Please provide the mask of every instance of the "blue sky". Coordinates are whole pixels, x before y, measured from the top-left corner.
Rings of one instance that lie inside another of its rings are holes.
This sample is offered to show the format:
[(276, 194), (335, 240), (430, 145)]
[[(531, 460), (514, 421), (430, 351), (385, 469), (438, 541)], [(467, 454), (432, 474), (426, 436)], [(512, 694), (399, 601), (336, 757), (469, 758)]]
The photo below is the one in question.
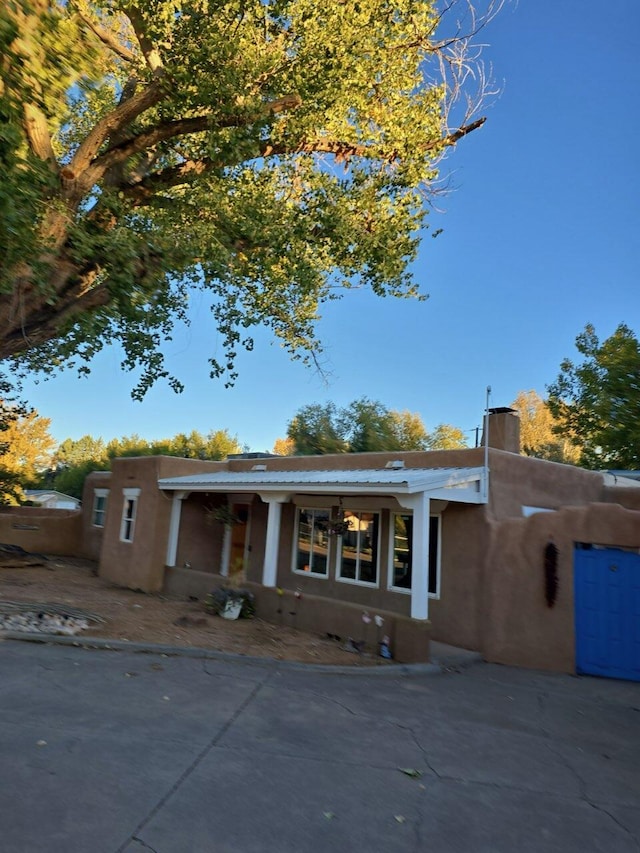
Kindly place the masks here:
[(201, 296), (194, 296), (192, 327), (177, 333), (166, 354), (169, 368), (183, 380), (187, 389), (179, 396), (160, 384), (140, 404), (129, 398), (134, 379), (121, 371), (118, 351), (105, 352), (96, 360), (91, 377), (82, 379), (69, 372), (47, 381), (25, 383), (24, 396), (42, 415), (51, 418), (51, 431), (57, 440), (89, 434), (109, 438), (135, 433), (151, 440), (196, 429), (202, 432), (226, 428), (252, 450), (270, 450), (297, 409), (308, 403), (333, 401), (340, 406), (365, 395), (392, 408), (419, 412), (429, 430), (443, 421), (470, 431), (481, 422), (487, 384), (492, 387), (492, 405), (510, 405), (519, 390), (536, 389), (541, 395), (557, 375), (562, 358), (575, 355), (574, 339), (588, 321), (604, 339), (623, 321), (640, 334), (639, 306), (640, 120), (640, 3), (636, 0), (520, 0), (510, 4), (482, 35), (502, 94), (486, 109), (487, 124), (462, 141), (444, 164), (454, 189), (431, 217), (431, 227), (445, 230), (435, 241), (426, 233), (414, 272), (428, 301), (384, 300), (359, 290), (324, 308), (318, 331), (325, 345), (328, 382), (288, 357), (266, 334), (258, 335), (254, 352), (239, 357), (240, 377), (232, 390), (208, 378), (207, 359), (220, 345)]

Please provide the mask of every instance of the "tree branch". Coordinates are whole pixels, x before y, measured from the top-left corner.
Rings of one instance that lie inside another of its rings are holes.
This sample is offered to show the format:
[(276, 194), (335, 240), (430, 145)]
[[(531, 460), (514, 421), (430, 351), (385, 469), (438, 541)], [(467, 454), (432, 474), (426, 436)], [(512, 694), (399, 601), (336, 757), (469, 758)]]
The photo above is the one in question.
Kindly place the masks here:
[(21, 320), (15, 324), (13, 330), (3, 336), (0, 345), (0, 360), (25, 352), (58, 336), (63, 325), (74, 316), (92, 311), (107, 304), (111, 298), (107, 288), (102, 286), (87, 290), (88, 282), (95, 279), (96, 272), (92, 270), (85, 274), (87, 284), (84, 280), (74, 289), (74, 293), (69, 295), (55, 306), (45, 304), (38, 311), (38, 306), (21, 311)]
[(189, 183), (199, 177), (205, 172), (222, 165), (208, 158), (196, 161), (187, 161), (181, 164), (166, 168), (158, 172), (150, 174), (134, 184), (120, 185), (119, 189), (138, 206), (151, 199), (158, 190), (167, 189)]
[(57, 175), (59, 171), (58, 164), (54, 153), (45, 115), (39, 108), (32, 104), (25, 103), (24, 108), (24, 126), (28, 141), (32, 151), (37, 157), (47, 163), (52, 172)]
[(276, 114), (300, 106), (302, 101), (299, 95), (295, 94), (280, 98), (266, 104), (259, 112), (249, 115), (231, 115), (218, 120), (213, 120), (210, 114), (164, 122), (127, 139), (118, 145), (110, 148), (103, 154), (96, 158), (92, 165), (94, 180), (98, 180), (105, 170), (130, 157), (164, 141), (182, 136), (206, 131), (248, 126), (272, 114)]
[[(156, 192), (189, 183), (214, 168), (223, 168), (232, 164), (215, 161), (209, 157), (198, 160), (190, 160), (148, 175), (138, 182), (118, 185), (119, 189), (138, 206), (150, 201)], [(283, 143), (276, 144), (266, 139), (260, 147), (258, 156), (264, 157), (290, 155), (305, 153), (323, 153), (334, 154), (337, 158), (362, 157), (371, 156), (373, 152), (365, 147), (347, 144), (334, 140), (322, 140), (311, 143), (302, 143), (296, 146), (289, 146)], [(424, 147), (425, 152), (441, 146), (453, 146), (463, 137), (484, 124), (486, 118), (481, 118), (440, 140)], [(394, 156), (383, 159), (398, 159)]]
[(80, 145), (69, 165), (62, 170), (62, 176), (65, 181), (70, 184), (77, 180), (85, 172), (96, 157), (101, 146), (107, 138), (129, 124), (145, 111), (163, 100), (167, 95), (161, 80), (156, 79), (144, 89), (127, 100), (119, 104), (112, 112), (105, 116), (98, 122)]
[(139, 44), (148, 66), (154, 75), (157, 76), (163, 72), (163, 63), (159, 52), (147, 35), (145, 31), (145, 25), (144, 20), (138, 8), (134, 6), (125, 7), (124, 12), (129, 19)]
[(431, 143), (424, 147), (425, 152), (441, 147), (450, 147), (455, 145), (459, 140), (473, 131), (481, 127), (486, 122), (486, 117), (482, 117), (474, 121), (461, 127), (456, 131), (447, 135), (440, 140)]
[(75, 10), (79, 17), (86, 25), (98, 38), (101, 42), (124, 60), (128, 62), (136, 62), (136, 54), (120, 42), (108, 30), (102, 27), (96, 22), (76, 4), (74, 6)]
[[(305, 153), (326, 153), (335, 155), (338, 159), (347, 159), (353, 157), (375, 157), (381, 160), (392, 162), (398, 159), (397, 151), (387, 155), (377, 154), (374, 149), (366, 146), (344, 143), (338, 140), (322, 139), (311, 142), (304, 141), (294, 146), (283, 143), (274, 143), (267, 139), (260, 145), (260, 157)], [(463, 137), (482, 126), (487, 119), (483, 117), (473, 122), (463, 126), (456, 131), (422, 146), (425, 153), (443, 147), (450, 147), (454, 145)]]

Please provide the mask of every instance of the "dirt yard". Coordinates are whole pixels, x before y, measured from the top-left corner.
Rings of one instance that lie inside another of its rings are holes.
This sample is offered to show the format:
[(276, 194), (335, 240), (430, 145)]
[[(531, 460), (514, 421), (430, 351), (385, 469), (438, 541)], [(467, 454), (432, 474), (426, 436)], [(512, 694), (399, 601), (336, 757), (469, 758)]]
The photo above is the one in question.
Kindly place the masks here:
[(243, 655), (320, 664), (360, 666), (385, 665), (390, 663), (373, 654), (354, 654), (343, 649), (344, 642), (268, 623), (256, 618), (230, 621), (206, 612), (201, 602), (180, 600), (158, 595), (149, 595), (120, 588), (96, 576), (96, 564), (86, 560), (50, 557), (43, 564), (17, 567), (0, 565), (0, 605), (11, 603), (33, 603), (44, 607), (59, 604), (99, 616), (105, 621), (93, 624), (79, 635), (135, 642), (145, 642), (184, 647), (197, 647)]

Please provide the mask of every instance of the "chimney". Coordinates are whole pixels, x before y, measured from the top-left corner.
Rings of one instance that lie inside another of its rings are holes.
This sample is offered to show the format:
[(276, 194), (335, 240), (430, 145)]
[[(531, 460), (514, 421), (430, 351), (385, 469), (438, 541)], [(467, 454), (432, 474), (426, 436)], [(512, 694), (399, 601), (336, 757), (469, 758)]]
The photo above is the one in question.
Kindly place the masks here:
[[(488, 408), (489, 418), (488, 417), (489, 447), (513, 453), (520, 454), (520, 423), (519, 416), (516, 410), (506, 407)], [(481, 445), (485, 446), (485, 436), (483, 427)]]

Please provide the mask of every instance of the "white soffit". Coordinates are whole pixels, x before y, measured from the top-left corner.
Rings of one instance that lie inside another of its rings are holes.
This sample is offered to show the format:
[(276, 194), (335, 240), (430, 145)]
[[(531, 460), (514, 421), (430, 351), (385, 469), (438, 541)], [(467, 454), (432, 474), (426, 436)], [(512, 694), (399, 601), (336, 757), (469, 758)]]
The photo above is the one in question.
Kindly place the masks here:
[(277, 492), (316, 494), (371, 494), (408, 495), (420, 493), (446, 492), (446, 499), (464, 502), (482, 502), (479, 486), (484, 474), (483, 467), (470, 468), (386, 469), (267, 471), (219, 472), (160, 479), (158, 485), (160, 489), (171, 491), (200, 492), (252, 492), (262, 494)]

